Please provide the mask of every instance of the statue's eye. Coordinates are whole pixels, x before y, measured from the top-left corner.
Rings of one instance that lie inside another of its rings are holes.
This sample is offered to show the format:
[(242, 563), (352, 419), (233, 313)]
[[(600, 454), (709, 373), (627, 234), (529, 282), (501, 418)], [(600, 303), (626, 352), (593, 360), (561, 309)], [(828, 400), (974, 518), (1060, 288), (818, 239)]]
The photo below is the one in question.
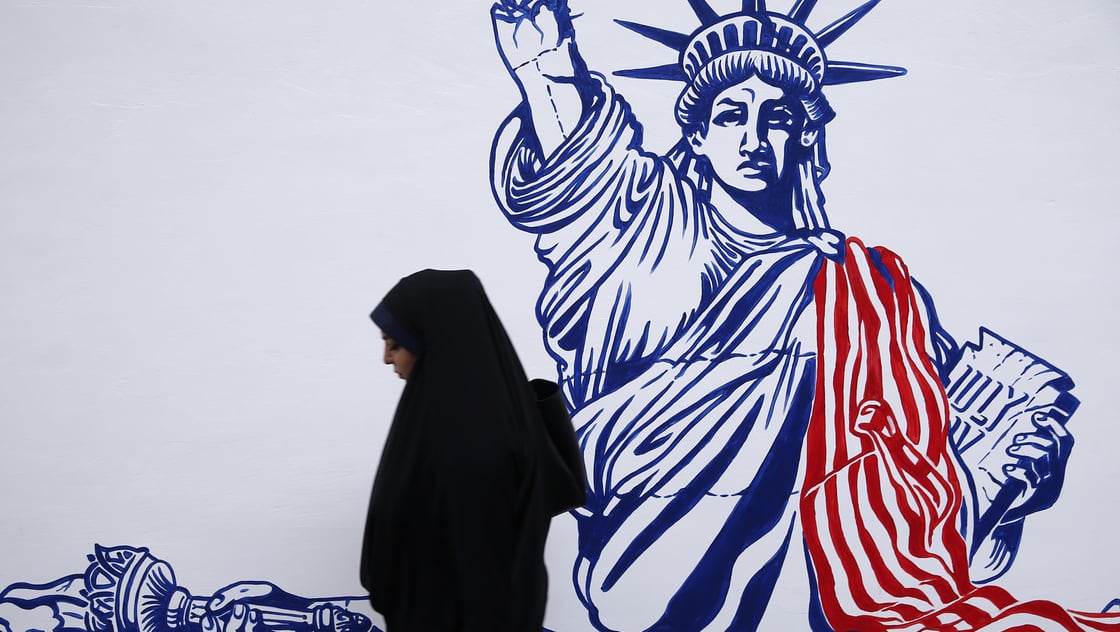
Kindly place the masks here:
[(792, 109), (786, 105), (774, 106), (767, 118), (767, 123), (770, 128), (776, 129), (789, 130), (793, 128), (796, 121)]
[(748, 110), (744, 107), (735, 107), (721, 110), (715, 113), (712, 120), (713, 124), (724, 127), (745, 124), (749, 118)]

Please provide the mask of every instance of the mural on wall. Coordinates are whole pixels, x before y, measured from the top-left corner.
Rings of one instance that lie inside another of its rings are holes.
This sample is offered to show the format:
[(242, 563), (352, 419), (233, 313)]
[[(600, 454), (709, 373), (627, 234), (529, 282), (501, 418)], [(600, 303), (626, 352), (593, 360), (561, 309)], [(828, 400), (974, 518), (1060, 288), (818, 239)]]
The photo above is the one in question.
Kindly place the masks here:
[[(573, 515), (579, 538), (574, 568), (551, 567), (554, 592), (577, 596), (576, 616), (598, 630), (907, 629), (1014, 629), (1018, 626), (1113, 629), (1120, 625), (1120, 599), (1095, 615), (1071, 613), (1050, 602), (1020, 602), (999, 587), (1036, 515), (1059, 499), (1079, 420), (1074, 379), (1037, 339), (1018, 340), (996, 322), (977, 331), (945, 331), (931, 297), (893, 252), (851, 238), (861, 227), (830, 223), (820, 186), (830, 172), (824, 134), (833, 114), (824, 87), (900, 77), (903, 67), (831, 59), (824, 51), (841, 37), (854, 38), (877, 2), (869, 2), (821, 30), (804, 25), (835, 3), (789, 0), (781, 12), (756, 1), (714, 10), (701, 0), (674, 0), (697, 17), (688, 22), (618, 20), (617, 37), (664, 45), (665, 57), (613, 75), (682, 83), (680, 98), (662, 109), (680, 124), (679, 142), (663, 156), (646, 150), (641, 123), (604, 68), (587, 68), (566, 1), (502, 0), (492, 8), (495, 44), (523, 100), (496, 133), (492, 157), (494, 197), (514, 227), (531, 234), (546, 277), (537, 309), (544, 340), (574, 411), (591, 480), (591, 503)], [(282, 590), (290, 581), (251, 581), (215, 562), (217, 592), (179, 585), (171, 565), (141, 546), (95, 546), (88, 562), (63, 571), (14, 583), (0, 587), (0, 632), (381, 632), (364, 596), (306, 598)], [(798, 628), (769, 621), (791, 574), (799, 574), (809, 592)], [(289, 543), (282, 534), (252, 540), (266, 555)], [(40, 551), (48, 531), (14, 547)], [(223, 134), (214, 148), (237, 142)], [(355, 250), (383, 252), (363, 241)]]
[(820, 186), (829, 172), (824, 133), (833, 114), (823, 90), (827, 86), (898, 77), (904, 68), (828, 58), (825, 49), (868, 15), (878, 0), (869, 1), (816, 33), (805, 25), (817, 2), (797, 0), (788, 13), (771, 11), (758, 0), (725, 15), (701, 0), (687, 2), (700, 22), (673, 28), (616, 20), (622, 27), (666, 46), (668, 63), (614, 73), (633, 78), (679, 81), (684, 85), (673, 111), (682, 135), (664, 157), (643, 148), (643, 127), (606, 75), (590, 70), (577, 48), (575, 23), (565, 0), (504, 1), (491, 8), (497, 49), (524, 99), (497, 131), (491, 154), (494, 197), (513, 226), (535, 235), (535, 253), (548, 269), (536, 313), (578, 429), (590, 479), (590, 503), (576, 513), (579, 542), (573, 577), (578, 596), (598, 630), (750, 630), (758, 628), (781, 573), (797, 570), (812, 589), (807, 625), (814, 630), (972, 629), (1029, 625), (1120, 630), (1120, 614), (1072, 614), (1049, 602), (1020, 602), (993, 583), (1013, 564), (1029, 515), (1050, 507), (1060, 494), (1073, 438), (1065, 426), (1078, 405), (1071, 378), (1059, 368), (988, 328), (963, 346), (941, 327), (931, 298), (897, 255), (832, 228)]
[(211, 595), (195, 596), (178, 584), (170, 564), (153, 556), (147, 548), (126, 546), (108, 547), (95, 545), (95, 552), (88, 556), (89, 564), (84, 573), (71, 575), (43, 584), (15, 583), (0, 591), (0, 631), (12, 632), (382, 632), (363, 611), (369, 608), (366, 597), (347, 597), (311, 599), (293, 595), (268, 582), (241, 581), (230, 584)]

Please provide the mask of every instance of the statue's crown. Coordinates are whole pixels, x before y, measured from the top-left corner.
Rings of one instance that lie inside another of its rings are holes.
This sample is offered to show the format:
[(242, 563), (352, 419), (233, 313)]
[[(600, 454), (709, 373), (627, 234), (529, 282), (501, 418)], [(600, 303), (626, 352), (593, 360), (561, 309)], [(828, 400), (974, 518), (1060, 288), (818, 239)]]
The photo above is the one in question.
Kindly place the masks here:
[(708, 63), (722, 55), (738, 52), (757, 51), (773, 53), (794, 62), (810, 73), (819, 87), (823, 82), (826, 66), (824, 55), (812, 34), (802, 26), (779, 15), (765, 14), (736, 14), (725, 17), (715, 24), (699, 30), (691, 36), (689, 44), (680, 54), (680, 68), (689, 81), (693, 80)]
[(745, 0), (740, 11), (726, 15), (719, 14), (703, 0), (689, 0), (689, 4), (701, 21), (701, 27), (689, 34), (682, 33), (622, 20), (616, 20), (620, 25), (678, 51), (678, 62), (651, 67), (616, 71), (616, 75), (644, 79), (660, 79), (690, 82), (712, 61), (729, 54), (752, 51), (772, 53), (795, 63), (809, 73), (816, 81), (816, 87), (893, 77), (905, 74), (905, 68), (865, 63), (828, 60), (823, 49), (834, 42), (875, 7), (880, 0), (870, 0), (814, 34), (804, 23), (817, 4), (816, 0), (797, 0), (788, 15), (767, 11), (764, 0)]

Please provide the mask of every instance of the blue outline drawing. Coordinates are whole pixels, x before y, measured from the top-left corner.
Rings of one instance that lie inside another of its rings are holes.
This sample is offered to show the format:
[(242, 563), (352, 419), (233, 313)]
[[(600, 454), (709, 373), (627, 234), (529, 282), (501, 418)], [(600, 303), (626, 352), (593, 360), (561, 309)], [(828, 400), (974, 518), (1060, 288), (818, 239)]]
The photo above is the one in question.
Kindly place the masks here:
[(95, 552), (88, 556), (90, 564), (84, 573), (67, 576), (45, 584), (13, 583), (0, 593), (0, 631), (7, 632), (382, 632), (363, 611), (370, 611), (366, 596), (310, 599), (290, 594), (268, 581), (237, 581), (207, 596), (195, 596), (178, 584), (170, 564), (153, 556), (147, 548), (123, 546), (109, 547), (95, 545)]
[[(547, 271), (536, 314), (579, 432), (589, 476), (589, 504), (576, 512), (580, 551), (572, 573), (575, 589), (597, 630), (757, 630), (780, 576), (798, 572), (811, 589), (807, 627), (828, 631), (839, 625), (869, 630), (915, 620), (919, 611), (970, 620), (936, 597), (907, 615), (907, 598), (872, 591), (866, 609), (842, 604), (850, 571), (837, 572), (829, 563), (844, 558), (885, 583), (909, 574), (869, 552), (896, 554), (905, 568), (914, 552), (884, 540), (889, 529), (905, 528), (928, 541), (930, 558), (945, 562), (947, 591), (975, 606), (1009, 611), (1011, 600), (989, 583), (1008, 571), (1017, 554), (1026, 516), (1051, 506), (1060, 494), (1073, 438), (1065, 426), (1078, 404), (1069, 375), (985, 327), (977, 342), (959, 346), (940, 324), (931, 298), (894, 254), (844, 236), (827, 221), (821, 184), (829, 173), (824, 131), (833, 114), (823, 87), (903, 76), (903, 67), (830, 59), (824, 50), (869, 15), (879, 0), (864, 3), (815, 33), (805, 25), (817, 1), (797, 0), (788, 13), (769, 12), (763, 0), (745, 0), (739, 10), (722, 15), (703, 0), (687, 0), (701, 25), (685, 32), (617, 19), (618, 25), (672, 49), (677, 61), (615, 72), (618, 76), (683, 82), (674, 113), (682, 138), (664, 157), (644, 149), (642, 124), (606, 76), (589, 70), (576, 44), (575, 17), (564, 0), (501, 0), (491, 10), (497, 49), (523, 99), (496, 132), (491, 157), (493, 195), (512, 226), (536, 236), (535, 251)], [(883, 508), (850, 519), (869, 541), (845, 536), (839, 523), (815, 522), (806, 511), (829, 510), (841, 522), (849, 512), (836, 499), (861, 492), (832, 489), (842, 474), (861, 484), (877, 480), (873, 502), (930, 503), (923, 523), (907, 522)], [(825, 395), (844, 401), (835, 378), (849, 378), (852, 394), (873, 387), (835, 439), (824, 426), (841, 416)], [(818, 474), (813, 467), (846, 453), (854, 457)], [(859, 314), (842, 330), (846, 296)]]

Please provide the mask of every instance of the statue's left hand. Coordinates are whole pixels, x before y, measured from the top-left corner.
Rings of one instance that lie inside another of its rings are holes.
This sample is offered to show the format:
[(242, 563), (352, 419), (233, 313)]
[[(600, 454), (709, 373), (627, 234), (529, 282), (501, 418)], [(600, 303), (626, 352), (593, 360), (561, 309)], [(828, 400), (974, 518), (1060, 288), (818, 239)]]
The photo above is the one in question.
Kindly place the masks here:
[(1037, 411), (1032, 414), (1031, 421), (1036, 429), (1032, 432), (1015, 434), (1012, 438), (1012, 445), (1006, 448), (1006, 453), (1015, 458), (1015, 462), (1004, 466), (1003, 470), (1008, 481), (1017, 480), (1023, 484), (1024, 490), (1010, 505), (1000, 522), (1010, 522), (1052, 506), (1057, 499), (1063, 486), (1066, 467), (1074, 442), (1074, 437), (1063, 424), (1049, 412)]

